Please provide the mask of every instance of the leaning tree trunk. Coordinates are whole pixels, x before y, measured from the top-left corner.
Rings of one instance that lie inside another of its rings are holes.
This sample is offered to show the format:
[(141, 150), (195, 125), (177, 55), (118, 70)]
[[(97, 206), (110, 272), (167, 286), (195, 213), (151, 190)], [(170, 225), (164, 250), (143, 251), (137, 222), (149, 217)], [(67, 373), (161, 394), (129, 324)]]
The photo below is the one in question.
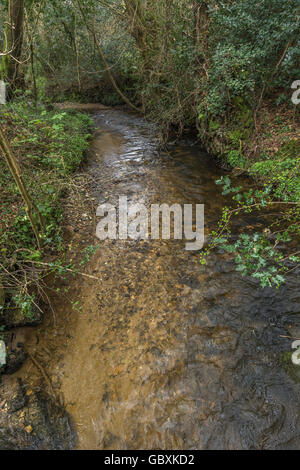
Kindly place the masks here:
[(19, 73), (22, 51), (24, 27), (24, 0), (9, 0), (8, 5), (7, 37), (6, 49), (12, 52), (8, 55), (2, 57), (1, 69), (1, 78), (7, 82), (8, 86), (8, 97), (10, 97), (13, 91), (20, 86), (20, 73)]
[[(42, 251), (42, 238), (40, 232), (45, 233), (45, 226), (43, 218), (37, 206), (31, 197), (24, 182), (20, 168), (14, 154), (13, 153), (8, 140), (4, 132), (4, 128), (0, 124), (0, 155), (2, 154), (13, 177), (18, 188), (19, 192), (23, 199), (25, 206), (25, 210), (28, 217), (32, 226), (32, 228), (36, 238), (39, 250)], [(35, 219), (36, 217), (38, 221), (38, 225)]]

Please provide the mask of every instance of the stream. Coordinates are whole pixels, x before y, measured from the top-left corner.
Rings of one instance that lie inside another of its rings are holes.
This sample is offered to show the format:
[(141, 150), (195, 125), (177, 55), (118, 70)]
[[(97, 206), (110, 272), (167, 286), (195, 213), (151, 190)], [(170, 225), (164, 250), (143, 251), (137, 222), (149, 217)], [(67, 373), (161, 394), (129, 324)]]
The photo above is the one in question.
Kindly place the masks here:
[[(282, 353), (291, 350), (292, 340), (281, 336), (299, 335), (300, 305), (299, 272), (294, 271), (287, 283), (279, 289), (261, 289), (256, 281), (238, 274), (231, 256), (220, 251), (211, 255), (206, 266), (199, 264), (199, 252), (186, 252), (184, 240), (108, 240), (101, 242), (95, 238), (96, 214), (94, 209), (77, 220), (75, 214), (67, 213), (65, 223), (80, 251), (91, 243), (100, 243), (83, 271), (92, 277), (70, 277), (65, 283), (69, 290), (65, 297), (53, 295), (52, 306), (56, 320), (50, 312), (43, 327), (22, 329), (20, 334), (31, 353), (43, 366), (56, 390), (64, 399), (65, 408), (73, 420), (77, 435), (77, 449), (300, 449), (300, 386), (282, 365)], [(127, 195), (130, 202), (141, 201), (147, 206), (154, 203), (205, 203), (205, 233), (216, 225), (224, 203), (224, 197), (215, 182), (224, 172), (215, 166), (214, 160), (189, 141), (170, 145), (166, 151), (159, 151), (154, 127), (132, 114), (110, 109), (98, 111), (94, 116), (96, 132), (85, 166), (90, 182), (89, 195), (96, 206), (102, 202), (118, 203), (119, 195)], [(39, 373), (28, 359), (16, 376), (35, 387)], [(235, 222), (234, 229), (236, 233), (248, 227), (263, 228), (263, 221), (250, 215)], [(69, 302), (70, 297), (81, 305), (77, 309)]]

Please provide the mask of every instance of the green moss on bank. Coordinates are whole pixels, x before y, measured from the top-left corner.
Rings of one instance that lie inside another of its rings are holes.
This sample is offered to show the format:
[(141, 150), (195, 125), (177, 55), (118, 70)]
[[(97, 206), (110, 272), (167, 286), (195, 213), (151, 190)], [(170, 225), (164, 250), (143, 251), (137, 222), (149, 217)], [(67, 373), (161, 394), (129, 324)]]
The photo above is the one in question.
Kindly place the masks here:
[(300, 140), (293, 140), (283, 145), (273, 156), (267, 153), (263, 154), (260, 161), (256, 162), (249, 168), (250, 174), (259, 178), (268, 184), (270, 184), (275, 188), (275, 192), (278, 198), (287, 198), (292, 201), (300, 201)]
[(252, 109), (240, 100), (235, 104), (235, 108), (230, 115), (230, 119), (221, 121), (216, 118), (209, 121), (207, 130), (201, 135), (208, 150), (218, 156), (225, 165), (233, 169), (241, 169), (257, 180), (258, 183), (271, 185), (277, 198), (283, 200), (300, 201), (300, 136), (299, 111), (290, 107), (273, 108), (270, 104), (265, 103), (257, 117), (256, 127), (254, 122)]

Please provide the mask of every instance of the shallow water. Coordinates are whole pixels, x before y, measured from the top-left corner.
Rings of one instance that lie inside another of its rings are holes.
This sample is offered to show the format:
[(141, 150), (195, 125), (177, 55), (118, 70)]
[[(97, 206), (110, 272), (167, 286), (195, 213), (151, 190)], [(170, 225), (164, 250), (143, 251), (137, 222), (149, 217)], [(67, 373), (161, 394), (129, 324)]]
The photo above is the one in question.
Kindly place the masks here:
[[(200, 266), (198, 253), (185, 251), (183, 241), (103, 241), (89, 263), (86, 272), (101, 279), (78, 278), (69, 280), (70, 295), (82, 305), (81, 313), (73, 309), (68, 301), (57, 298), (52, 301), (56, 319), (56, 327), (50, 317), (43, 328), (24, 332), (32, 352), (44, 366), (57, 390), (63, 394), (66, 408), (74, 420), (78, 435), (78, 449), (237, 449), (300, 448), (300, 422), (299, 418), (300, 386), (287, 375), (280, 362), (281, 352), (291, 350), (291, 340), (281, 337), (295, 332), (299, 324), (300, 312), (299, 272), (290, 277), (287, 285), (278, 290), (262, 289), (253, 280), (240, 277), (231, 259), (220, 252), (212, 255), (207, 266)], [(223, 173), (213, 165), (211, 158), (189, 143), (174, 146), (163, 152), (158, 151), (154, 129), (137, 117), (115, 110), (103, 110), (95, 116), (97, 130), (86, 167), (91, 179), (91, 193), (97, 202), (117, 202), (119, 195), (127, 195), (130, 201), (141, 200), (147, 205), (154, 203), (204, 203), (206, 229), (213, 227), (220, 215), (224, 199), (214, 181)], [(82, 247), (93, 239), (97, 221), (92, 218), (76, 236)], [(259, 228), (264, 221), (249, 217), (236, 223), (235, 230), (255, 224)], [(35, 372), (27, 362), (19, 374), (30, 382)]]

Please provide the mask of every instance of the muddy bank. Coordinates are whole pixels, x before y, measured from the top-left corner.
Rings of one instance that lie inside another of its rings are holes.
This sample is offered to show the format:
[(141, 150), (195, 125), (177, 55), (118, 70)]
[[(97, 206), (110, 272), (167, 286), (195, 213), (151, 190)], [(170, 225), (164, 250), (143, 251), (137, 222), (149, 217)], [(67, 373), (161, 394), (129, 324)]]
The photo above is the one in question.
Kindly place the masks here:
[(96, 113), (103, 110), (109, 110), (110, 108), (106, 106), (99, 103), (82, 103), (68, 102), (64, 102), (62, 103), (57, 103), (53, 105), (55, 109), (62, 110), (70, 110), (70, 109), (81, 112), (91, 113)]
[[(21, 329), (17, 341), (23, 342), (31, 355), (41, 364), (49, 379), (51, 386), (28, 358), (24, 365), (13, 377), (35, 393), (40, 389), (64, 398), (64, 407), (73, 420), (78, 439), (77, 448), (83, 449), (295, 449), (300, 447), (300, 422), (299, 418), (300, 386), (282, 367), (282, 354), (291, 350), (291, 341), (283, 336), (296, 334), (300, 318), (299, 271), (292, 274), (285, 286), (278, 290), (262, 289), (253, 280), (240, 277), (231, 258), (220, 251), (212, 255), (207, 266), (201, 266), (196, 252), (185, 252), (184, 241), (162, 240), (132, 241), (108, 240), (97, 245), (95, 209), (100, 202), (117, 204), (119, 195), (127, 195), (129, 202), (140, 201), (148, 206), (153, 203), (205, 203), (206, 229), (215, 226), (225, 200), (215, 182), (223, 171), (213, 166), (210, 157), (192, 145), (175, 145), (167, 152), (158, 152), (155, 131), (141, 119), (118, 110), (101, 110), (94, 116), (97, 129), (85, 169), (90, 185), (86, 197), (89, 202), (81, 212), (66, 211), (65, 224), (73, 251), (83, 253), (91, 244), (97, 247), (84, 269), (88, 277), (69, 277), (59, 287), (68, 289), (65, 295), (50, 294), (55, 319), (50, 311), (44, 325), (38, 329)], [(263, 227), (263, 221), (249, 216), (235, 223), (236, 233), (248, 226)], [(58, 434), (59, 445), (63, 448), (75, 442)], [(42, 443), (52, 449), (58, 444), (49, 437)]]

